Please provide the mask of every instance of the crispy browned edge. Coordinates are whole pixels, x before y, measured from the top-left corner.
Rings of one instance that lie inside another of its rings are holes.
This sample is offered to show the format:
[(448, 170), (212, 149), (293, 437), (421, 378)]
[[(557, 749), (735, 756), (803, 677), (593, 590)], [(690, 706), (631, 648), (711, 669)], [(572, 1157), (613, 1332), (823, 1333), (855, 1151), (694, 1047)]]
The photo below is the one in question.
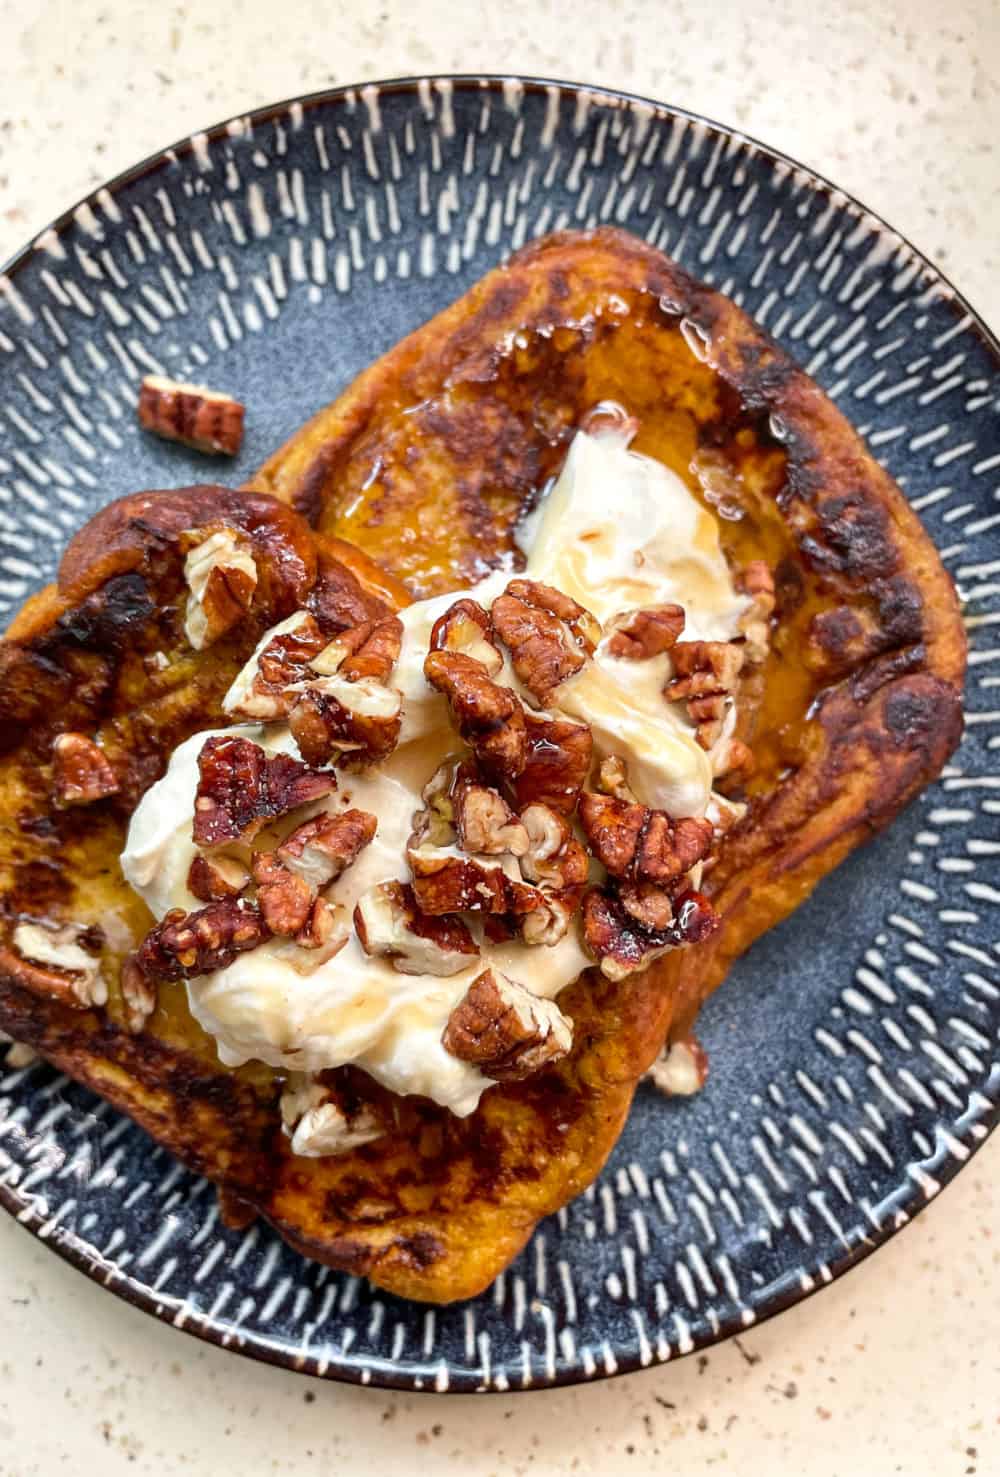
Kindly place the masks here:
[[(540, 1215), (551, 1212), (593, 1178), (617, 1137), (633, 1091), (636, 1071), (648, 1063), (671, 1020), (680, 1021), (722, 976), (731, 958), (792, 907), (854, 846), (885, 824), (939, 768), (959, 736), (964, 643), (952, 586), (913, 513), (834, 406), (737, 308), (622, 232), (566, 235), (532, 246), (366, 372), (337, 404), (309, 424), (310, 439), (348, 438), (369, 422), (402, 359), (447, 364), (460, 352), (520, 324), (518, 278), (572, 274), (580, 250), (605, 252), (612, 278), (671, 296), (688, 316), (710, 329), (713, 363), (746, 401), (778, 412), (787, 431), (790, 480), (810, 498), (829, 528), (837, 516), (822, 491), (851, 484), (864, 504), (879, 506), (887, 516), (876, 532), (867, 523), (843, 549), (845, 560), (892, 559), (922, 596), (922, 641), (876, 659), (832, 689), (821, 708), (823, 743), (791, 785), (782, 786), (758, 812), (759, 823), (732, 845), (714, 887), (727, 924), (714, 947), (671, 959), (620, 992), (616, 1023), (637, 1048), (620, 1082), (618, 1053), (593, 1053), (594, 1085), (602, 1089), (608, 1113), (579, 1173), (569, 1173), (548, 1204), (513, 1204), (499, 1224), (492, 1208), (470, 1205), (434, 1238), (419, 1215), (325, 1242), (288, 1222), (277, 1207), (263, 1207), (288, 1240), (313, 1256), (367, 1275), (402, 1294), (437, 1299), (470, 1295), (487, 1283), (524, 1243)], [(10, 986), (4, 993), (0, 1023), (132, 1114), (186, 1162), (246, 1194), (258, 1164), (270, 1164), (273, 1121), (245, 1100), (249, 1090), (225, 1073), (207, 1079), (202, 1065), (165, 1060), (159, 1043), (124, 1037), (57, 1005), (40, 1012), (36, 998)], [(221, 1163), (212, 1137), (235, 1112), (245, 1130), (240, 1148)], [(295, 484), (279, 476), (294, 460), (294, 442), (269, 463), (261, 480), (286, 498)], [(449, 1254), (474, 1245), (478, 1234), (491, 1238), (463, 1267), (462, 1286), (448, 1277)], [(17, 623), (17, 635), (45, 618), (43, 595)], [(146, 1101), (135, 1104), (136, 1082), (142, 1085)], [(168, 1079), (170, 1091), (157, 1093), (155, 1082)], [(503, 1092), (487, 1095), (499, 1105)]]

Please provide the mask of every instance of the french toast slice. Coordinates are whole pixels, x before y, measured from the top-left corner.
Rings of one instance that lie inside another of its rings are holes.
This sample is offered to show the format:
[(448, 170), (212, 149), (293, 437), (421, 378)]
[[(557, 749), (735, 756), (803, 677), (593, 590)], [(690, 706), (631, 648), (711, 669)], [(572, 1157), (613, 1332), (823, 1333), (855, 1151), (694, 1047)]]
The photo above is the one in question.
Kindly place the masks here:
[[(375, 365), (268, 463), (253, 485), (276, 497), (206, 488), (140, 495), (104, 510), (70, 545), (57, 587), (28, 602), (0, 648), (0, 1026), (126, 1110), (183, 1160), (270, 1221), (301, 1251), (406, 1296), (444, 1302), (481, 1291), (525, 1243), (534, 1225), (594, 1179), (620, 1132), (637, 1081), (669, 1034), (682, 1034), (731, 961), (935, 775), (960, 735), (964, 637), (950, 580), (901, 494), (825, 396), (734, 306), (622, 232), (560, 235), (526, 249)], [(614, 982), (592, 969), (558, 996), (574, 1027), (574, 1049), (564, 1060), (521, 1083), (494, 1086), (467, 1120), (418, 1098), (395, 1098), (395, 1131), (337, 1158), (296, 1159), (279, 1127), (280, 1076), (265, 1066), (220, 1067), (213, 1042), (190, 1017), (183, 984), (162, 986), (156, 1012), (133, 1034), (118, 978), (122, 960), (152, 922), (117, 866), (129, 814), (179, 741), (222, 722), (221, 697), (265, 629), (299, 606), (322, 600), (332, 623), (470, 583), (489, 568), (519, 563), (513, 527), (561, 464), (572, 432), (589, 410), (612, 399), (640, 422), (635, 447), (663, 460), (700, 496), (740, 514), (720, 522), (733, 567), (764, 559), (775, 573), (777, 600), (769, 659), (745, 705), (758, 767), (746, 787), (749, 809), (704, 880), (724, 923), (714, 938)], [(194, 524), (233, 526), (252, 543), (266, 572), (245, 619), (203, 653), (184, 636), (183, 533)], [(110, 989), (106, 1006), (80, 1009), (10, 949), (11, 928), (23, 916), (90, 927)], [(119, 792), (80, 809), (51, 804), (52, 744), (62, 731), (97, 733), (121, 776)]]

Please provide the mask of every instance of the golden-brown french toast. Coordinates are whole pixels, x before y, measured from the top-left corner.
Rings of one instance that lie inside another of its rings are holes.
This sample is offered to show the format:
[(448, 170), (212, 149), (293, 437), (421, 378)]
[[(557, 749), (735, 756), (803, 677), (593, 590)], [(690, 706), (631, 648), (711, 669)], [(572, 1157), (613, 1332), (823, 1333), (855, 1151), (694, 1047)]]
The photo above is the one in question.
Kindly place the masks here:
[[(301, 1251), (404, 1295), (440, 1302), (475, 1294), (511, 1260), (538, 1222), (590, 1183), (617, 1139), (637, 1081), (669, 1034), (682, 1035), (730, 962), (935, 775), (960, 735), (964, 637), (950, 580), (904, 498), (823, 393), (732, 304), (623, 232), (558, 235), (524, 250), (374, 366), (267, 463), (248, 494), (207, 487), (138, 495), (107, 508), (69, 546), (57, 587), (29, 601), (0, 646), (0, 1026), (126, 1110), (182, 1159), (269, 1220)], [(757, 767), (730, 780), (749, 808), (725, 837), (702, 884), (724, 921), (714, 936), (615, 979), (590, 968), (557, 997), (574, 1030), (571, 1052), (523, 1081), (498, 1081), (466, 1119), (424, 1098), (389, 1095), (354, 1068), (341, 1069), (341, 1089), (369, 1101), (393, 1126), (380, 1137), (333, 1158), (293, 1155), (278, 1113), (284, 1075), (260, 1063), (223, 1068), (214, 1041), (192, 1018), (183, 981), (160, 983), (154, 1011), (139, 1022), (121, 967), (154, 921), (119, 868), (128, 819), (179, 743), (200, 730), (224, 726), (223, 697), (265, 630), (304, 608), (332, 635), (400, 608), (408, 598), (464, 587), (492, 568), (520, 565), (514, 525), (561, 467), (573, 432), (607, 400), (637, 420), (636, 449), (662, 461), (714, 512), (732, 569), (767, 563), (776, 596), (766, 659), (744, 684), (738, 739), (752, 745)], [(26, 920), (71, 928), (76, 946), (99, 961), (107, 1002), (68, 991), (65, 971), (27, 960), (12, 947), (15, 927)], [(193, 618), (184, 573), (192, 527), (252, 552), (258, 578), (251, 592), (241, 585), (238, 558)], [(212, 643), (196, 650), (207, 620)]]

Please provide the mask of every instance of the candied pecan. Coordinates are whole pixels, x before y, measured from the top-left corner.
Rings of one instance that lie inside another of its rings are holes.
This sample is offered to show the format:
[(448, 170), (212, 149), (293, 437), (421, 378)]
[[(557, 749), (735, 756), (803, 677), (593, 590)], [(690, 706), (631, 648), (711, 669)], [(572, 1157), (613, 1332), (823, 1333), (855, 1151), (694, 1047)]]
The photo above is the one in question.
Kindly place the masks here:
[(301, 753), (310, 764), (337, 763), (367, 765), (384, 760), (395, 748), (400, 732), (401, 695), (370, 678), (352, 682), (336, 674), (297, 685), (296, 701), (289, 714), (289, 725)]
[(589, 610), (556, 588), (537, 581), (514, 579), (508, 585), (505, 593), (534, 608), (551, 614), (569, 628), (574, 640), (591, 656), (602, 636), (600, 624)]
[(637, 797), (629, 785), (626, 768), (623, 760), (617, 755), (609, 755), (602, 760), (599, 769), (597, 781), (598, 789), (603, 793), (629, 803), (637, 803)]
[(642, 970), (670, 949), (704, 940), (718, 927), (720, 920), (706, 899), (695, 891), (686, 891), (675, 901), (673, 921), (666, 930), (648, 931), (627, 914), (618, 899), (605, 889), (591, 888), (583, 899), (583, 932), (585, 945), (605, 976), (612, 980), (621, 980), (629, 974)]
[(664, 883), (677, 880), (707, 855), (714, 838), (711, 822), (693, 817), (674, 819), (664, 812), (608, 795), (585, 791), (580, 802), (581, 823), (594, 854), (612, 876), (632, 880)]
[(388, 679), (399, 657), (403, 632), (402, 623), (396, 615), (387, 615), (377, 620), (369, 621), (343, 631), (309, 662), (313, 670), (324, 677), (336, 673), (350, 683), (368, 679), (383, 683)]
[(424, 673), (429, 683), (447, 698), (452, 715), (460, 733), (486, 770), (512, 780), (523, 771), (527, 756), (527, 735), (523, 705), (514, 693), (492, 681), (482, 663), (462, 653), (435, 650), (429, 652), (424, 662)]
[(284, 753), (269, 757), (261, 747), (242, 737), (223, 735), (207, 739), (198, 760), (200, 778), (195, 801), (193, 838), (200, 846), (213, 847), (236, 841), (249, 842), (266, 822), (331, 793), (337, 786), (333, 772), (319, 773)]
[(564, 937), (571, 919), (579, 908), (590, 865), (585, 850), (573, 836), (565, 819), (549, 807), (535, 802), (520, 813), (529, 838), (529, 845), (521, 861), (522, 874), (537, 886), (537, 906), (523, 915), (522, 932), (525, 942), (534, 945), (552, 945)]
[(258, 581), (257, 567), (249, 542), (244, 535), (225, 525), (212, 525), (182, 533), (179, 543), (186, 555), (184, 573), (189, 592), (185, 616), (185, 634), (193, 649), (201, 650), (217, 641), (237, 624), (251, 606)]
[(221, 856), (207, 857), (199, 853), (192, 859), (187, 880), (188, 891), (202, 902), (210, 902), (239, 897), (249, 884), (249, 876), (244, 865), (234, 858)]
[(239, 900), (230, 899), (211, 903), (197, 911), (186, 914), (180, 909), (172, 909), (147, 935), (133, 957), (138, 967), (150, 981), (164, 983), (195, 976), (226, 967), (241, 953), (257, 947), (269, 937), (269, 931), (258, 909)]
[(531, 994), (525, 987), (489, 967), (476, 978), (449, 1017), (442, 1036), (442, 1044), (453, 1056), (478, 1068), (485, 1075), (500, 1082), (518, 1082), (565, 1057), (572, 1045), (572, 1024), (554, 1002)]
[(424, 846), (442, 847), (452, 845), (456, 840), (452, 794), (454, 784), (462, 762), (453, 757), (441, 763), (421, 791), (424, 807), (413, 816), (413, 829), (407, 845), (414, 848)]
[[(596, 625), (589, 613), (558, 591), (529, 581), (515, 580), (509, 584), (505, 593), (494, 600), (491, 610), (495, 630), (510, 653), (511, 662), (518, 679), (539, 703), (544, 703), (556, 687), (582, 669), (593, 648), (593, 642), (582, 633)], [(555, 614), (552, 607), (580, 612), (572, 627), (567, 619)]]
[(225, 394), (200, 386), (172, 380), (162, 376), (148, 375), (142, 381), (138, 405), (138, 420), (144, 429), (162, 438), (180, 443), (207, 454), (237, 455), (242, 444), (245, 408), (242, 403)]
[(514, 782), (515, 799), (520, 808), (537, 801), (567, 815), (572, 813), (590, 769), (593, 747), (592, 732), (586, 725), (525, 710), (527, 738), (527, 754), (524, 769)]
[(481, 663), (489, 676), (495, 677), (503, 667), (502, 655), (495, 643), (491, 618), (484, 608), (471, 599), (463, 598), (451, 605), (432, 627), (429, 649), (458, 652)]
[(685, 611), (678, 604), (664, 604), (630, 611), (615, 619), (613, 632), (608, 643), (608, 650), (613, 657), (631, 660), (649, 659), (672, 649), (685, 629)]
[(349, 929), (340, 916), (340, 910), (320, 896), (314, 902), (306, 920), (296, 936), (296, 942), (301, 948), (317, 951), (323, 950), (323, 962), (343, 948), (349, 937)]
[(139, 1034), (157, 1005), (157, 990), (155, 981), (150, 979), (139, 966), (134, 955), (129, 955), (122, 964), (120, 982), (123, 1003), (125, 1007), (126, 1025), (131, 1034)]
[(460, 846), (464, 851), (489, 855), (508, 854), (521, 857), (528, 848), (528, 835), (526, 829), (497, 790), (468, 778), (458, 778), (451, 796), (455, 826)]
[(479, 951), (466, 925), (459, 918), (427, 917), (417, 907), (412, 887), (393, 881), (377, 884), (361, 896), (354, 910), (354, 922), (360, 943), (368, 954), (388, 957), (396, 970), (405, 974), (447, 976), (468, 968)]
[(673, 900), (669, 890), (653, 882), (622, 882), (618, 889), (618, 897), (625, 912), (644, 929), (651, 932), (662, 931), (669, 928), (674, 918)]
[(282, 865), (273, 852), (257, 852), (252, 859), (252, 874), (257, 887), (257, 904), (268, 931), (276, 936), (291, 937), (299, 933), (308, 923), (316, 895), (308, 882)]
[(298, 826), (277, 849), (276, 855), (288, 870), (303, 879), (315, 889), (320, 890), (341, 875), (376, 835), (377, 817), (359, 809), (350, 809), (336, 814), (324, 813)]
[(11, 939), (12, 950), (0, 949), (0, 969), (33, 994), (53, 997), (74, 1009), (105, 1005), (107, 1001), (107, 985), (102, 972), (100, 960), (80, 945), (90, 939), (90, 930), (72, 923), (63, 924), (55, 928), (23, 921), (16, 924)]
[(363, 1103), (349, 1102), (346, 1094), (305, 1074), (293, 1074), (283, 1090), (279, 1106), (284, 1130), (291, 1140), (291, 1153), (305, 1157), (325, 1157), (347, 1153), (383, 1136), (386, 1131), (372, 1107)]
[(775, 608), (775, 587), (771, 570), (764, 560), (755, 560), (746, 565), (737, 579), (737, 588), (752, 598), (740, 619), (739, 626), (745, 638), (744, 651), (746, 664), (759, 664), (766, 659), (770, 645), (770, 620)]
[(707, 1080), (709, 1065), (707, 1053), (692, 1034), (665, 1045), (645, 1075), (661, 1093), (667, 1096), (686, 1096), (696, 1094)]
[(710, 749), (722, 735), (727, 702), (732, 697), (744, 660), (744, 647), (732, 642), (693, 641), (677, 643), (671, 653), (674, 675), (664, 688), (664, 696), (671, 701), (685, 701), (690, 715), (697, 727), (697, 740), (704, 749)]
[(407, 852), (407, 860), (413, 875), (413, 893), (417, 904), (423, 913), (434, 917), (464, 911), (502, 914), (512, 910), (512, 884), (499, 863), (485, 864), (475, 859), (432, 848), (410, 848)]
[(103, 750), (92, 740), (80, 732), (63, 732), (55, 739), (52, 752), (53, 775), (56, 803), (62, 806), (87, 804), (117, 793), (120, 787), (113, 768)]
[(265, 634), (254, 653), (234, 681), (223, 700), (223, 709), (228, 715), (270, 721), (286, 716), (299, 695), (289, 690), (295, 682), (308, 675), (308, 663), (329, 644), (317, 622), (308, 612), (298, 611)]

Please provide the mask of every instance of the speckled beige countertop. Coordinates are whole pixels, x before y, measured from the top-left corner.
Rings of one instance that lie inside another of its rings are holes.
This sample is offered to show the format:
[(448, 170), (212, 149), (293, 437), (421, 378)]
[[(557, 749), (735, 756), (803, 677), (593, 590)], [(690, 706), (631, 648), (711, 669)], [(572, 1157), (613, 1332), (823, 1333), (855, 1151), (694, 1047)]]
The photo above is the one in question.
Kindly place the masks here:
[[(997, 1137), (910, 1228), (845, 1279), (790, 1312), (709, 1354), (597, 1386), (522, 1397), (406, 1397), (321, 1384), (217, 1352), (134, 1311), (92, 1285), (6, 1219), (0, 1221), (0, 1473), (5, 1477), (64, 1472), (179, 1474), (409, 1474), (622, 1473), (748, 1471), (767, 1477), (1000, 1474), (1000, 1250)], [(801, 0), (620, 0), (510, 0), (483, 10), (452, 0), (232, 0), (225, 6), (107, 0), (0, 0), (0, 261), (92, 186), (155, 149), (231, 113), (325, 85), (430, 70), (517, 70), (617, 85), (700, 110), (792, 153), (861, 197), (937, 261), (994, 326), (1000, 325), (1000, 17), (994, 0)]]

